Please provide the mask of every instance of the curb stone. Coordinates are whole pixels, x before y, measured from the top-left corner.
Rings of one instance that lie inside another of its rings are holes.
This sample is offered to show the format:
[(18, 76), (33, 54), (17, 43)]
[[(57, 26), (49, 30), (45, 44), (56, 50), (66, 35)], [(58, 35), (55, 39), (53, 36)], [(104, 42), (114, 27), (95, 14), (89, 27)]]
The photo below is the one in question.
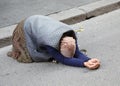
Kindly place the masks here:
[(93, 17), (106, 13), (120, 8), (120, 0), (103, 0), (99, 1), (86, 5), (75, 8), (74, 8), (67, 10), (56, 13), (51, 15), (51, 14), (47, 16), (49, 16), (65, 23), (70, 24), (74, 24), (78, 22), (81, 22), (82, 21), (90, 18)]
[(93, 17), (106, 13), (120, 8), (120, 0), (103, 0), (89, 4), (88, 5), (79, 7), (78, 9), (83, 10), (86, 12), (86, 19), (92, 17)]

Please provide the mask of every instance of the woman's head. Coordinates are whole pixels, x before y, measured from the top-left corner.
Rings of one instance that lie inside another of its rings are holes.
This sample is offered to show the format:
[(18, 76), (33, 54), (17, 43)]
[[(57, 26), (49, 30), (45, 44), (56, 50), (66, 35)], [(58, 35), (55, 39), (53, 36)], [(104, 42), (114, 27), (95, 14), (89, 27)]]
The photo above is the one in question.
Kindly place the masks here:
[(72, 31), (69, 31), (63, 34), (63, 35), (60, 40), (59, 45), (59, 49), (62, 55), (64, 55), (66, 57), (73, 57), (75, 53), (76, 47), (76, 37), (74, 31), (70, 30)]
[(73, 57), (75, 53), (76, 47), (75, 39), (72, 38), (74, 37), (70, 37), (66, 36), (66, 38), (65, 36), (61, 42), (60, 46), (60, 50), (61, 54), (65, 56), (66, 57)]

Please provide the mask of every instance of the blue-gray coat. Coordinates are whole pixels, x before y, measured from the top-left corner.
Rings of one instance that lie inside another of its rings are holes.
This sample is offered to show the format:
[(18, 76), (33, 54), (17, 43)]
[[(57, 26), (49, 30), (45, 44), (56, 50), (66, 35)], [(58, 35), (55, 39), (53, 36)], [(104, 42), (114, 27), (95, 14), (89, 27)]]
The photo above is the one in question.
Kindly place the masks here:
[(39, 15), (35, 15), (30, 17), (29, 17), (25, 20), (24, 25), (24, 31), (25, 35), (26, 43), (27, 48), (30, 55), (34, 61), (47, 61), (51, 56), (47, 53), (48, 52), (41, 47), (44, 45), (48, 45), (53, 47), (57, 49), (58, 49), (59, 43), (59, 41), (64, 32), (66, 32), (70, 30), (73, 30), (73, 28), (68, 25), (58, 21), (46, 16)]

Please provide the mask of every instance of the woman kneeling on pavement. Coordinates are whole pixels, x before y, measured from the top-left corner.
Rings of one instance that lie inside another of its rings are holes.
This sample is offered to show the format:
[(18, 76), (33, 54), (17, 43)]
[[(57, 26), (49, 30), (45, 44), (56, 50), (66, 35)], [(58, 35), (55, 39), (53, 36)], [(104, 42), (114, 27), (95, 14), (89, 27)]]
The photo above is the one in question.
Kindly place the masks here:
[(80, 67), (86, 67), (90, 69), (95, 69), (99, 68), (100, 64), (100, 62), (98, 59), (94, 58), (90, 58), (88, 57), (79, 50), (77, 40), (76, 34), (73, 29), (73, 28), (68, 25), (53, 19), (47, 16), (37, 15), (33, 15), (20, 22), (15, 29), (13, 33), (12, 40), (12, 44), (13, 46), (12, 51), (8, 52), (8, 56), (9, 56), (15, 59), (20, 62), (28, 63), (35, 62), (45, 62), (55, 60), (63, 64), (71, 66)]

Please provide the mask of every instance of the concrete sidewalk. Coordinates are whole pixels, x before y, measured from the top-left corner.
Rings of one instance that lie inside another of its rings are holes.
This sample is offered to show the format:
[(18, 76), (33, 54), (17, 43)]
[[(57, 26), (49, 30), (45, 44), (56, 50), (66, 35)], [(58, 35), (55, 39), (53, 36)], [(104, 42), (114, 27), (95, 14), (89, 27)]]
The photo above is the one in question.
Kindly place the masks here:
[(15, 24), (17, 23), (22, 19), (35, 14), (48, 15), (48, 14), (60, 12), (60, 11), (70, 9), (76, 7), (82, 6), (88, 4), (98, 1), (101, 1), (99, 0), (73, 0), (75, 1), (71, 0), (28, 0), (30, 1), (24, 0), (0, 0), (0, 28), (3, 27)]
[(85, 68), (72, 67), (63, 65), (59, 63), (60, 64), (48, 63), (35, 63), (27, 64), (19, 63), (11, 58), (7, 57), (6, 55), (7, 51), (9, 51), (11, 47), (12, 46), (8, 46), (0, 49), (0, 59), (1, 57), (0, 64), (0, 86), (119, 86), (120, 76), (119, 78), (120, 70), (120, 57), (119, 59), (120, 53), (119, 54), (120, 48), (120, 39), (118, 38), (120, 35), (120, 9), (97, 17), (84, 21), (75, 25), (72, 26), (74, 27), (78, 27), (82, 25), (85, 30), (83, 32), (79, 33), (78, 34), (78, 41), (80, 45), (80, 48), (84, 48), (88, 50), (88, 55), (91, 57), (97, 57), (101, 62), (101, 67), (97, 70), (89, 70)]

